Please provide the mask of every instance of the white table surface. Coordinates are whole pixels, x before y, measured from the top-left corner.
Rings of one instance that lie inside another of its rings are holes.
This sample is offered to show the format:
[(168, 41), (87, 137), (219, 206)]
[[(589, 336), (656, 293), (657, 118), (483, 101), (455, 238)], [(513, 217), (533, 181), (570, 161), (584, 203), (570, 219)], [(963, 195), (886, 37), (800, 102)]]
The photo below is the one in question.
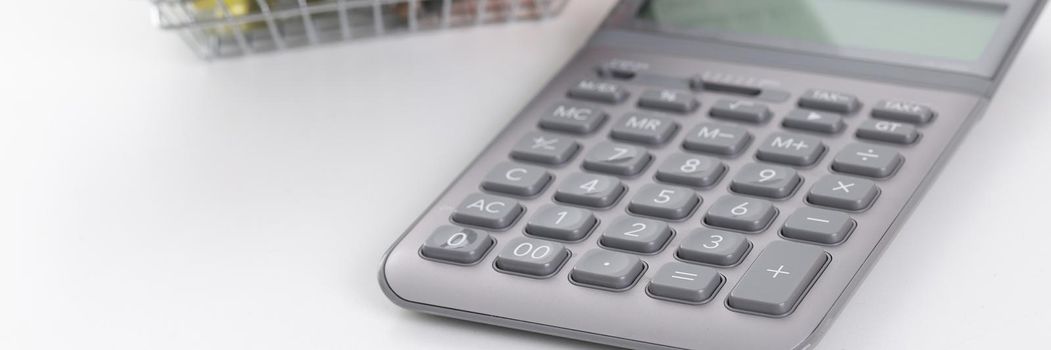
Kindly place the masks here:
[[(363, 42), (252, 58), (206, 63), (194, 58), (175, 35), (150, 28), (145, 1), (22, 1), (0, 24), (0, 261), (0, 349), (345, 349), (360, 348), (494, 349), (583, 348), (585, 343), (415, 314), (395, 307), (380, 293), (375, 275), (383, 251), (586, 39), (612, 1), (577, 0), (555, 21), (497, 26)], [(822, 343), (822, 349), (1044, 348), (1051, 315), (1049, 201), (1051, 103), (1051, 22), (1045, 18), (1036, 28), (989, 109)]]

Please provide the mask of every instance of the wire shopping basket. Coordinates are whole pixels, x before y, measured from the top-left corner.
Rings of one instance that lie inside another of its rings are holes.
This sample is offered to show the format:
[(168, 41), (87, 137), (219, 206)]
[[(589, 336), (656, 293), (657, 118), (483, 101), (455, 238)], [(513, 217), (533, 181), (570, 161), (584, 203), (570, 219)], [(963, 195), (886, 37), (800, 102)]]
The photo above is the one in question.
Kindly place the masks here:
[(505, 22), (546, 19), (560, 12), (568, 0), (153, 0), (154, 18), (159, 28), (177, 31), (198, 55), (207, 59), (251, 54), (386, 35)]

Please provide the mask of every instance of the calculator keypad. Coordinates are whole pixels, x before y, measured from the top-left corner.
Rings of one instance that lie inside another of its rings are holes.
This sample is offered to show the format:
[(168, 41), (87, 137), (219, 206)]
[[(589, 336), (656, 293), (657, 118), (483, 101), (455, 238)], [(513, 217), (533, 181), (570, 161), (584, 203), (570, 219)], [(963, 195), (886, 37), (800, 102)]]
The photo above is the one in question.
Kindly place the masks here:
[[(861, 223), (854, 219), (878, 203), (881, 182), (890, 181), (906, 163), (904, 146), (919, 143), (922, 129), (937, 113), (921, 104), (885, 100), (874, 103), (869, 116), (858, 116), (863, 101), (850, 93), (821, 89), (808, 89), (792, 101), (786, 94), (780, 107), (750, 91), (710, 89), (730, 96), (717, 98), (705, 112), (696, 92), (705, 87), (692, 85), (694, 91), (658, 86), (641, 86), (643, 71), (616, 75), (602, 68), (602, 79), (583, 79), (568, 87), (566, 94), (537, 117), (536, 130), (526, 133), (511, 148), (508, 160), (492, 167), (480, 185), (484, 193), (469, 194), (453, 211), (450, 221), (467, 226), (442, 225), (420, 246), (420, 255), (428, 259), (461, 265), (477, 264), (490, 250), (497, 251), (492, 265), (500, 272), (535, 278), (549, 278), (566, 266), (570, 283), (619, 293), (642, 283), (648, 297), (685, 304), (704, 304), (715, 298), (721, 288), (729, 288), (724, 306), (739, 312), (778, 317), (792, 312), (831, 258), (827, 246), (845, 244)], [(647, 275), (647, 260), (669, 255), (676, 260), (663, 260), (658, 268)], [(524, 223), (518, 235), (510, 228), (521, 218)], [(742, 275), (732, 268), (747, 262)], [(492, 229), (492, 233), (469, 227)]]
[(583, 167), (588, 170), (615, 175), (628, 176), (632, 176), (638, 174), (649, 164), (652, 157), (644, 148), (632, 145), (607, 142), (603, 142), (594, 146), (586, 155), (583, 163)]
[(534, 132), (526, 135), (512, 149), (511, 156), (516, 159), (554, 165), (566, 163), (577, 152), (580, 147), (578, 143), (567, 137), (546, 133)]
[(516, 201), (507, 198), (477, 193), (465, 198), (455, 210), (452, 216), (453, 220), (460, 223), (496, 229), (502, 229), (511, 225), (525, 209)]
[(645, 265), (640, 258), (634, 255), (598, 249), (593, 249), (584, 254), (572, 269), (569, 277), (575, 282), (583, 285), (612, 290), (624, 290), (633, 285), (645, 269)]
[(705, 223), (713, 226), (751, 232), (757, 232), (762, 230), (770, 224), (777, 215), (777, 211), (769, 201), (732, 195), (728, 195), (720, 198), (710, 207), (704, 218)]
[(668, 117), (635, 113), (629, 113), (616, 122), (611, 131), (611, 137), (618, 140), (647, 144), (656, 145), (665, 143), (678, 129), (678, 125)]
[(506, 244), (495, 260), (495, 265), (497, 269), (507, 272), (534, 277), (547, 277), (556, 273), (569, 256), (569, 250), (559, 243), (523, 237), (519, 237), (512, 240)]
[(722, 277), (715, 269), (707, 267), (678, 262), (669, 262), (658, 269), (647, 286), (647, 292), (652, 296), (669, 300), (691, 304), (704, 303), (712, 298), (722, 282)]
[(682, 242), (677, 251), (677, 256), (681, 259), (699, 263), (720, 266), (732, 266), (741, 261), (750, 248), (750, 243), (744, 235), (732, 232), (702, 228), (698, 228), (691, 232)]
[(598, 208), (608, 207), (614, 204), (621, 196), (626, 189), (619, 180), (613, 177), (602, 175), (582, 173), (575, 173), (570, 175), (562, 182), (554, 196), (556, 200), (566, 203)]
[(555, 105), (546, 113), (540, 119), (539, 126), (544, 129), (579, 134), (585, 134), (590, 133), (598, 129), (605, 121), (608, 117), (607, 113), (600, 109), (583, 104), (564, 102)]
[(654, 253), (661, 250), (673, 234), (668, 224), (661, 221), (635, 217), (626, 216), (613, 221), (602, 235), (600, 242), (605, 247), (641, 253)]
[(489, 191), (497, 192), (521, 196), (532, 196), (537, 194), (552, 180), (552, 175), (541, 167), (505, 162), (497, 165), (487, 174), (482, 184), (482, 188)]
[(770, 135), (759, 146), (756, 156), (761, 160), (797, 166), (808, 166), (813, 164), (820, 158), (824, 151), (825, 147), (823, 143), (817, 138), (798, 134), (793, 134), (778, 132)]
[(736, 155), (745, 149), (751, 141), (752, 137), (750, 133), (745, 129), (741, 127), (711, 123), (699, 123), (696, 127), (689, 132), (685, 138), (683, 144), (683, 148), (693, 151), (708, 153), (719, 155)]
[(726, 171), (726, 165), (722, 162), (715, 158), (706, 156), (681, 153), (677, 153), (669, 156), (661, 163), (657, 170), (656, 177), (659, 181), (676, 184), (695, 187), (706, 187), (715, 184), (722, 176)]
[(633, 213), (661, 218), (671, 220), (677, 220), (682, 219), (691, 214), (694, 208), (700, 203), (700, 199), (692, 190), (680, 187), (668, 186), (657, 184), (647, 184), (638, 190), (628, 205), (628, 210)]
[(420, 253), (424, 256), (432, 259), (461, 264), (472, 264), (478, 262), (495, 243), (487, 232), (448, 225), (444, 225), (437, 228), (429, 237), (421, 248)]

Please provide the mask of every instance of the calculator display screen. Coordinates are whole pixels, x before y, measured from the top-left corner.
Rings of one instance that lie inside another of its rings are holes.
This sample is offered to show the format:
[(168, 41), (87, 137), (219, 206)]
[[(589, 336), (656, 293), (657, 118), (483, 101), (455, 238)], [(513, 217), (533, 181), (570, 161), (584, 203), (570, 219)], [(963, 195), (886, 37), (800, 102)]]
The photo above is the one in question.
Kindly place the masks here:
[(650, 0), (639, 13), (639, 18), (667, 26), (695, 29), (710, 33), (722, 33), (777, 41), (781, 46), (798, 44), (847, 49), (872, 50), (967, 62), (979, 61), (996, 34), (1006, 12), (1006, 6), (999, 4), (936, 0), (703, 0)]

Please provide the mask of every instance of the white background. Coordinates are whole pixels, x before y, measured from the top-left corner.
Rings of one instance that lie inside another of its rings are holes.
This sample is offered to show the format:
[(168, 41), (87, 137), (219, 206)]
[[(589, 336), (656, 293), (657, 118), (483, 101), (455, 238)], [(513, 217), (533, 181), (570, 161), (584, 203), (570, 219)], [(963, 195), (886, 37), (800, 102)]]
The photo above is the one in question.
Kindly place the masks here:
[[(410, 313), (386, 301), (374, 279), (382, 253), (586, 39), (613, 2), (577, 0), (554, 22), (505, 25), (369, 41), (273, 55), (208, 63), (197, 60), (174, 34), (150, 28), (146, 1), (58, 1), (21, 1), (5, 10), (0, 26), (0, 340), (2, 349), (339, 349), (362, 348), (493, 349), (582, 348), (589, 344)], [(823, 342), (823, 349), (1043, 348), (1051, 316), (1049, 201), (1051, 102), (1051, 23), (1045, 18), (1036, 28), (989, 109)]]

